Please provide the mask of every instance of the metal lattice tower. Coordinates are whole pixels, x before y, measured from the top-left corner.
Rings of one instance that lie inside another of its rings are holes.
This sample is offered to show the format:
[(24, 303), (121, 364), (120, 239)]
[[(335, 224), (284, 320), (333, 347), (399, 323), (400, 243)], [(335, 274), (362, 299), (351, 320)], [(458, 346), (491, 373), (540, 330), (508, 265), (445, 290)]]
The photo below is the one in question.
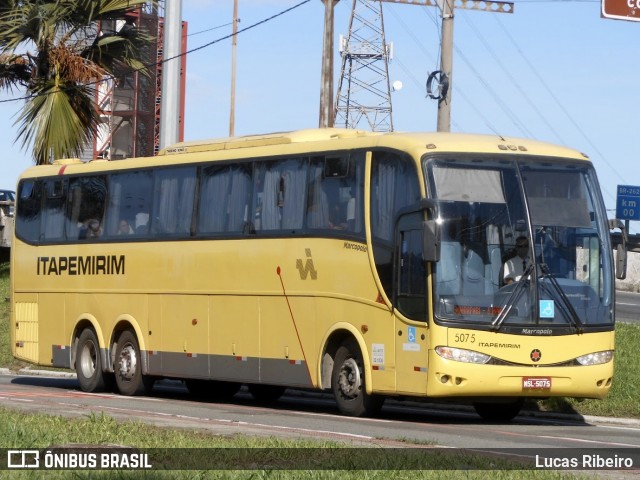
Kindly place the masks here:
[(393, 131), (391, 95), (388, 73), (388, 62), (391, 58), (391, 48), (386, 44), (383, 23), (382, 5), (380, 0), (354, 0), (349, 25), (349, 32), (346, 39), (341, 39), (340, 49), (342, 58), (341, 76), (338, 87), (335, 110), (335, 126), (355, 129), (366, 120), (371, 131)]

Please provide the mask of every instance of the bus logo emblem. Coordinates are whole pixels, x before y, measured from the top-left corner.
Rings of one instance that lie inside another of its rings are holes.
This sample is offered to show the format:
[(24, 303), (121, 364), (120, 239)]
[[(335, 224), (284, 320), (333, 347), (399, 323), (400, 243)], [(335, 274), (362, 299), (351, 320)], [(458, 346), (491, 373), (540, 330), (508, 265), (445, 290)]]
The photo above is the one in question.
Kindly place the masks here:
[(531, 352), (530, 357), (533, 362), (538, 362), (541, 358), (541, 352), (539, 349), (535, 349)]
[(296, 259), (296, 267), (299, 272), (301, 280), (306, 280), (310, 273), (312, 281), (317, 279), (317, 272), (314, 267), (312, 258), (311, 257), (311, 250), (307, 248), (305, 251), (307, 257), (306, 261), (303, 266), (303, 259)]

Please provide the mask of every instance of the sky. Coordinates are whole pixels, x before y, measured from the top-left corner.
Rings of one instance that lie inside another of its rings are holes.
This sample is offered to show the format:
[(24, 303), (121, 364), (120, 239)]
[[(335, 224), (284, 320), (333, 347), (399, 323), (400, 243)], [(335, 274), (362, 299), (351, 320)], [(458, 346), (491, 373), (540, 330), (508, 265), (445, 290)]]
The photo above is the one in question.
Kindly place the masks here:
[[(640, 22), (601, 18), (599, 1), (516, 0), (513, 14), (455, 9), (451, 131), (458, 132), (495, 134), (536, 139), (564, 145), (586, 153), (594, 163), (610, 218), (615, 216), (617, 185), (640, 185), (640, 164), (636, 156), (640, 150)], [(244, 135), (318, 127), (324, 6), (321, 0), (311, 0), (297, 8), (237, 35), (235, 135)], [(188, 24), (188, 50), (213, 43), (187, 55), (185, 140), (227, 137), (229, 132), (231, 77), (231, 39), (219, 40), (232, 32), (233, 0), (183, 0), (182, 17)], [(425, 84), (429, 73), (439, 68), (440, 19), (437, 7), (383, 3), (385, 41), (393, 43), (394, 56), (389, 65), (389, 82), (402, 81), (403, 88), (392, 93), (393, 124), (396, 131), (436, 131), (437, 102), (427, 97)], [(0, 103), (0, 143), (1, 161), (0, 188), (14, 189), (19, 173), (32, 164), (31, 153), (22, 149), (14, 122), (22, 105), (21, 101)], [(297, 5), (303, 0), (238, 0), (241, 30)], [(342, 61), (337, 48), (339, 35), (347, 36), (353, 0), (340, 0), (335, 7), (334, 86), (337, 90)], [(2, 92), (0, 101), (20, 96), (21, 91)], [(640, 222), (631, 221), (631, 233), (640, 233)]]

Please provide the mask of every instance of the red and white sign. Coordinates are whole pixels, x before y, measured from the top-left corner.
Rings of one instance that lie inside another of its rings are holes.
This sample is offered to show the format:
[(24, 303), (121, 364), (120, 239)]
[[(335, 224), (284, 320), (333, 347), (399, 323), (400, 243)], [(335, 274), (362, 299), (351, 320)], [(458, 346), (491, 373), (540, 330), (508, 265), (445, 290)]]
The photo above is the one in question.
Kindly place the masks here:
[(605, 18), (633, 21), (640, 21), (640, 0), (601, 0), (601, 16)]

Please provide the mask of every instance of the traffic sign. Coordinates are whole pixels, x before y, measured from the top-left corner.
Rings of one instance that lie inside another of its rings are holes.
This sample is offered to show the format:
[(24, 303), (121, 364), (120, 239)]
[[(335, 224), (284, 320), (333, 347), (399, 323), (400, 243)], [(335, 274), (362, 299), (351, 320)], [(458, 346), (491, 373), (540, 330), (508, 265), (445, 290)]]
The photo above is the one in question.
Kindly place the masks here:
[(616, 218), (622, 220), (640, 220), (640, 186), (617, 185)]
[(601, 0), (601, 16), (605, 18), (633, 21), (640, 21), (640, 0)]

